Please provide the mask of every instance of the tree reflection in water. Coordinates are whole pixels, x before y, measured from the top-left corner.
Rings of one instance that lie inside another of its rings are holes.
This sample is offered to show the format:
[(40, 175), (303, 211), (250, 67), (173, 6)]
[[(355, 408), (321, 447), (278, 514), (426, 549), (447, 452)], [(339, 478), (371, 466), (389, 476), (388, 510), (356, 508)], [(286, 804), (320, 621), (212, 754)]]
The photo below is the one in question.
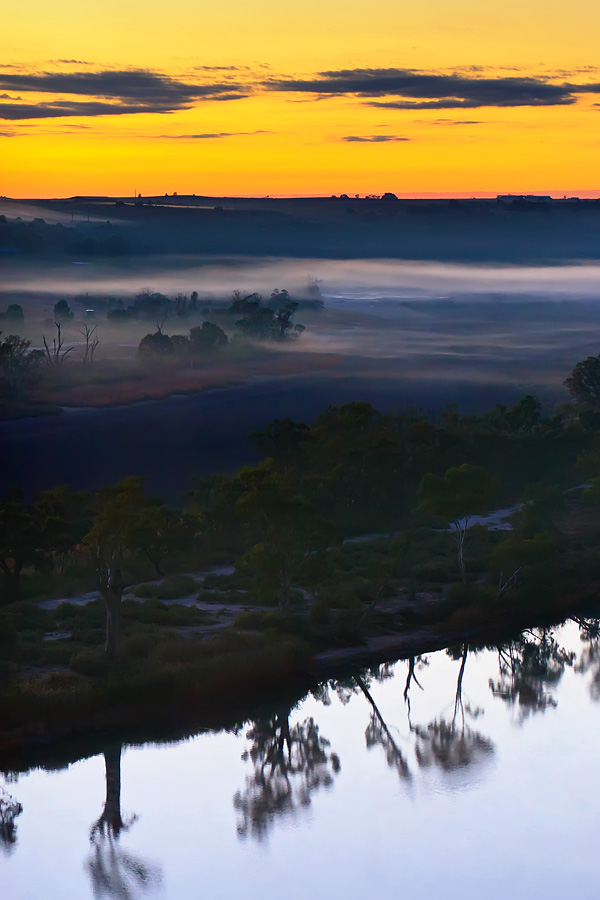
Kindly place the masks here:
[(16, 831), (15, 818), (22, 813), (22, 805), (17, 801), (0, 786), (0, 846), (5, 853), (11, 853), (16, 844)]
[(581, 640), (584, 644), (584, 648), (577, 662), (574, 667), (576, 671), (582, 674), (592, 673), (589, 685), (589, 691), (590, 699), (594, 702), (600, 702), (600, 620), (574, 617), (573, 619), (579, 627)]
[(121, 812), (121, 760), (122, 744), (107, 749), (104, 753), (106, 776), (106, 795), (104, 808), (101, 815), (92, 827), (90, 837), (93, 851), (86, 865), (91, 879), (94, 898), (115, 898), (115, 900), (133, 900), (150, 890), (162, 881), (159, 867), (153, 866), (125, 851), (119, 846), (118, 839), (121, 832), (128, 829), (136, 820), (135, 815), (125, 822)]
[(251, 836), (260, 840), (266, 836), (269, 828), (279, 817), (296, 814), (297, 809), (309, 806), (312, 794), (318, 789), (330, 787), (340, 768), (339, 756), (329, 751), (330, 743), (320, 735), (318, 726), (312, 717), (290, 726), (290, 708), (277, 711), (272, 717), (254, 721), (245, 736), (252, 743), (241, 759), (252, 761), (253, 773), (247, 777), (244, 791), (235, 793), (234, 804), (240, 815), (237, 830), (240, 837)]
[[(442, 716), (434, 719), (425, 726), (414, 726), (408, 722), (416, 737), (415, 753), (419, 766), (425, 768), (435, 765), (447, 772), (481, 763), (494, 752), (493, 742), (468, 724), (467, 717), (473, 720), (482, 715), (482, 710), (464, 703), (463, 694), (463, 682), (466, 665), (470, 650), (468, 644), (464, 644), (458, 654), (449, 649), (448, 655), (460, 660), (456, 686), (452, 719), (448, 720)], [(414, 668), (414, 662), (409, 660), (409, 676), (404, 694), (410, 716), (409, 695), (411, 668)]]
[(556, 686), (562, 677), (565, 667), (574, 665), (575, 653), (566, 650), (557, 643), (550, 629), (529, 629), (523, 632), (518, 639), (498, 648), (499, 677), (495, 680), (490, 678), (489, 685), (493, 694), (513, 706), (517, 706), (519, 723), (532, 713), (544, 711), (548, 708), (556, 708), (557, 702), (553, 695), (548, 691), (548, 687)]
[[(384, 749), (387, 763), (390, 768), (395, 768), (401, 778), (410, 778), (409, 767), (404, 755), (374, 700), (364, 679), (360, 676), (355, 676), (356, 684), (371, 706), (370, 720), (365, 731), (366, 745), (368, 749), (378, 745)], [(384, 671), (379, 675), (387, 675), (386, 667), (383, 667)]]

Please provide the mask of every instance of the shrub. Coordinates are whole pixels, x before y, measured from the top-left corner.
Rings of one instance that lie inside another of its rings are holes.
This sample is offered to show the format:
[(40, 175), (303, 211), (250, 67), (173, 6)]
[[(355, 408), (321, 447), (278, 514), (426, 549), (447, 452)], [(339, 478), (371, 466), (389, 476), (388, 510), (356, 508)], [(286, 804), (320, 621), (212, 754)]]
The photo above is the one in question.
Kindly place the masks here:
[(71, 656), (70, 665), (71, 669), (78, 674), (90, 677), (100, 677), (106, 674), (107, 670), (107, 663), (103, 651), (93, 650), (83, 650)]

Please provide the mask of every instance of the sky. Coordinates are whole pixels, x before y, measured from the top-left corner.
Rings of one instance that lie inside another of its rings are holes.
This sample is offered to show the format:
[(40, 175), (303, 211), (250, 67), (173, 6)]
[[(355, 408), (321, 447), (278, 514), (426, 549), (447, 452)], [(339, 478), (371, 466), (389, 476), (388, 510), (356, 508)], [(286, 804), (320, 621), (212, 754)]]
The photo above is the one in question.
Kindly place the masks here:
[(30, 0), (3, 8), (0, 41), (0, 195), (16, 197), (190, 193), (216, 196), (397, 193), (407, 195), (505, 193), (600, 193), (600, 60), (598, 52), (600, 5), (596, 0), (435, 0), (420, 3), (392, 0), (307, 0), (293, 5), (269, 0), (232, 0), (202, 5), (195, 0), (110, 0), (86, 5), (77, 0)]

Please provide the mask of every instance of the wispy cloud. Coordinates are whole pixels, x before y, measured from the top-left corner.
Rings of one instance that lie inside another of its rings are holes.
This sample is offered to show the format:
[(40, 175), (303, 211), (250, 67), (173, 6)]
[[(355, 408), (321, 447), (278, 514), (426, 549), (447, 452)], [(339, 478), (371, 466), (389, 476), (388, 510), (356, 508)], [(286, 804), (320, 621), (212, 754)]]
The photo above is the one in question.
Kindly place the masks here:
[(440, 118), (432, 120), (419, 120), (433, 126), (467, 126), (485, 124), (487, 124), (479, 120), (457, 120), (445, 118)]
[(405, 142), (411, 140), (410, 138), (402, 136), (390, 135), (370, 135), (366, 136), (348, 135), (340, 138), (341, 141), (348, 142), (380, 143), (391, 142)]
[(272, 134), (273, 132), (261, 130), (247, 132), (225, 132), (213, 133), (183, 134), (172, 135), (164, 134), (155, 136), (161, 139), (186, 140), (202, 140), (206, 139), (210, 140), (241, 136), (250, 136), (268, 134)]

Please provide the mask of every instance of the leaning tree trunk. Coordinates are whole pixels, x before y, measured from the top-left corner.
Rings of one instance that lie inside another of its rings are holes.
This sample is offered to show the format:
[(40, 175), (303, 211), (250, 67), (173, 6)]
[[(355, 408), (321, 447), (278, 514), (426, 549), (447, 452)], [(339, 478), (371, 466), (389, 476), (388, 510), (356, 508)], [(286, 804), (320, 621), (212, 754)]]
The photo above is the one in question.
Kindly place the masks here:
[(462, 580), (465, 585), (467, 584), (466, 569), (464, 555), (464, 551), (467, 533), (468, 523), (468, 518), (465, 518), (462, 522), (457, 520), (455, 523), (458, 558), (460, 571)]
[(105, 651), (106, 656), (110, 659), (118, 659), (121, 654), (121, 610), (122, 588), (117, 588), (113, 586), (101, 589), (101, 595), (104, 602), (106, 614), (106, 628)]

